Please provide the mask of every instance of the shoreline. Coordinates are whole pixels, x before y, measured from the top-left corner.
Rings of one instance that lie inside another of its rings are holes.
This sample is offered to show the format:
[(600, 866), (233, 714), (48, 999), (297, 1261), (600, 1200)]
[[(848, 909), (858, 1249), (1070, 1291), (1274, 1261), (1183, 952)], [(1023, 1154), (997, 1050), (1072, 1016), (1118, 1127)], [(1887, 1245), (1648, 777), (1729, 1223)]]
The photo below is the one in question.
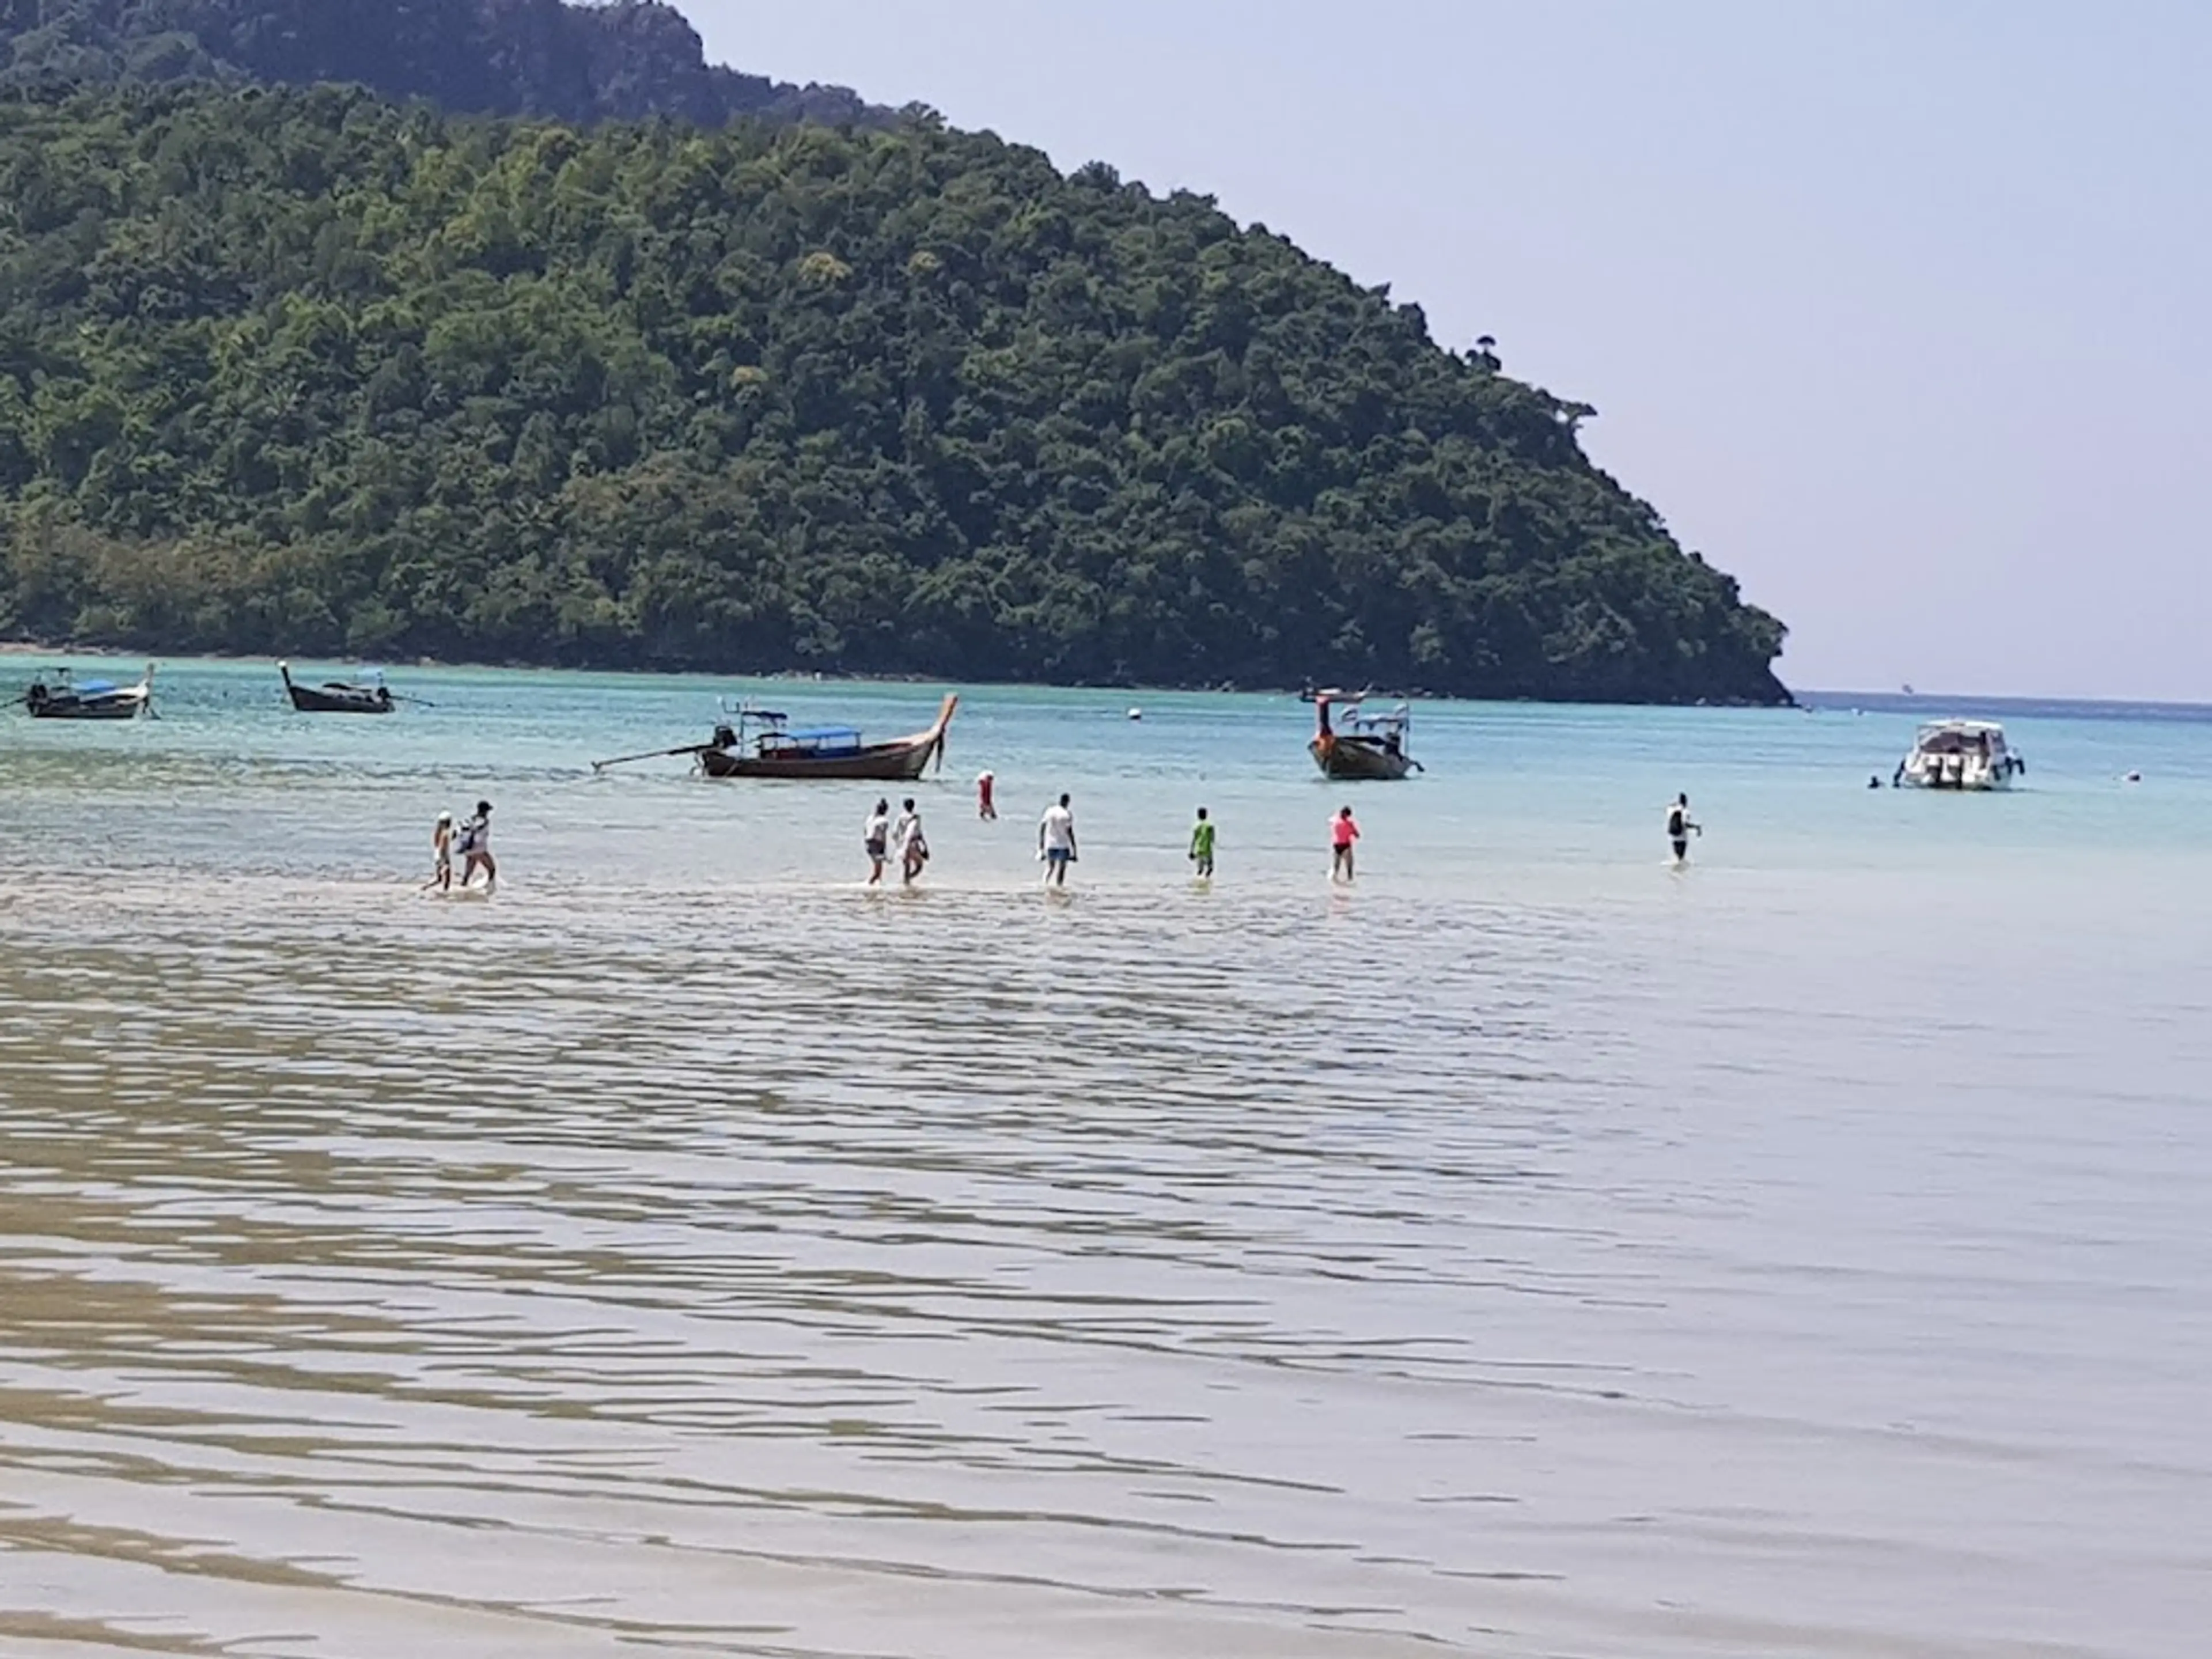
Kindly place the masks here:
[[(1230, 682), (1167, 684), (975, 678), (842, 670), (720, 670), (700, 668), (590, 667), (527, 662), (421, 658), (380, 659), (340, 655), (301, 657), (301, 661), (358, 669), (447, 671), (629, 675), (641, 678), (726, 679), (827, 684), (994, 687), (1021, 689), (1294, 697), (1304, 702), (1308, 686), (1242, 685)], [(1764, 709), (1790, 709), (1802, 707), (1797, 693), (1785, 690), (1784, 702), (1718, 698), (1640, 700), (1555, 698), (1523, 695), (1460, 695), (1376, 686), (1364, 689), (1365, 698), (1380, 702), (1474, 702), (1579, 708), (1596, 707)], [(0, 661), (44, 658), (61, 668), (71, 656), (163, 662), (162, 653), (83, 642), (66, 645), (19, 639), (0, 639)], [(175, 654), (167, 660), (268, 666), (294, 659), (272, 654), (193, 651)]]

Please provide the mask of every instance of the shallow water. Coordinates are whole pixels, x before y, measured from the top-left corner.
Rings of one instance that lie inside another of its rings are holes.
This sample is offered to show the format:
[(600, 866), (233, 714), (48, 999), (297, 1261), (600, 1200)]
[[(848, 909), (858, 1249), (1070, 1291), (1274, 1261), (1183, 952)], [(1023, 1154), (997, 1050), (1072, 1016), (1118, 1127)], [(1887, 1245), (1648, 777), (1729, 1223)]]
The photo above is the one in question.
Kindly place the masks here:
[[(678, 679), (422, 671), (393, 680), (437, 704), (382, 720), (291, 715), (265, 667), (165, 665), (155, 723), (0, 725), (0, 1643), (14, 1654), (1416, 1655), (2195, 1656), (2212, 1620), (2211, 1089), (2212, 725), (2162, 712), (2008, 711), (2028, 787), (1976, 800), (1881, 790), (1913, 715), (1422, 706), (1422, 779), (1347, 792), (1310, 777), (1295, 701), (1141, 695), (973, 690), (943, 779), (917, 787), (936, 854), (921, 891), (864, 892), (858, 832), (872, 787), (707, 784), (670, 759), (594, 777), (587, 760), (703, 736), (716, 685)], [(493, 798), (502, 889), (488, 904), (422, 896), (430, 818)], [(757, 686), (800, 719), (854, 717), (875, 738), (927, 723), (934, 687)], [(1066, 899), (1036, 891), (1035, 812), (1062, 787), (1073, 792), (1085, 849)], [(1325, 819), (1348, 798), (1366, 827), (1357, 887), (1327, 884)], [(1684, 873), (1664, 866), (1659, 807), (1680, 787), (1709, 828)], [(1199, 803), (1221, 823), (1220, 878), (1195, 887), (1182, 847)], [(969, 781), (989, 765), (1006, 817), (978, 824)]]

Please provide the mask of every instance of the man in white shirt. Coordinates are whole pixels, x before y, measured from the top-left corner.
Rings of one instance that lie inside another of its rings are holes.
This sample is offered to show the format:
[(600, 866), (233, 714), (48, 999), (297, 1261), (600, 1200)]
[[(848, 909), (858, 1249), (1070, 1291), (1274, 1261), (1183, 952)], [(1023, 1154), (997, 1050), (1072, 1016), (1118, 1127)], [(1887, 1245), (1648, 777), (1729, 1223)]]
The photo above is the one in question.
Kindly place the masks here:
[(1063, 793), (1055, 805), (1047, 809), (1039, 825), (1039, 849), (1046, 865), (1045, 880), (1048, 885), (1064, 886), (1067, 866), (1077, 859), (1077, 840), (1070, 796)]

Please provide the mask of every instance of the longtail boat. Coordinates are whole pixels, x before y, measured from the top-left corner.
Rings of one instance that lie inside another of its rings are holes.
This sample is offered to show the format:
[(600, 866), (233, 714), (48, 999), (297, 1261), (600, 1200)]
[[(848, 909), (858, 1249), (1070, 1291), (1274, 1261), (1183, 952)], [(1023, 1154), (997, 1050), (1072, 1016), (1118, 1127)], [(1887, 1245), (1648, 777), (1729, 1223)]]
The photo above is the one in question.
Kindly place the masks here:
[(1401, 780), (1421, 767), (1407, 751), (1411, 712), (1404, 703), (1382, 714), (1364, 714), (1358, 699), (1340, 692), (1319, 691), (1314, 696), (1317, 730), (1308, 748), (1322, 775), (1335, 781)]
[(135, 686), (122, 687), (103, 678), (76, 682), (66, 667), (38, 676), (20, 699), (32, 717), (41, 719), (120, 720), (150, 713), (154, 666), (149, 663), (141, 681)]
[(908, 737), (872, 744), (864, 743), (858, 729), (843, 726), (793, 729), (785, 714), (746, 704), (726, 709), (709, 742), (593, 763), (593, 770), (661, 756), (690, 755), (702, 774), (711, 778), (823, 779), (901, 781), (919, 778), (933, 762), (942, 764), (946, 733), (958, 702), (957, 695), (946, 695), (933, 725)]
[(379, 672), (368, 683), (331, 681), (318, 686), (305, 686), (294, 682), (288, 663), (279, 661), (279, 672), (292, 705), (296, 711), (380, 714), (393, 713), (395, 700)]

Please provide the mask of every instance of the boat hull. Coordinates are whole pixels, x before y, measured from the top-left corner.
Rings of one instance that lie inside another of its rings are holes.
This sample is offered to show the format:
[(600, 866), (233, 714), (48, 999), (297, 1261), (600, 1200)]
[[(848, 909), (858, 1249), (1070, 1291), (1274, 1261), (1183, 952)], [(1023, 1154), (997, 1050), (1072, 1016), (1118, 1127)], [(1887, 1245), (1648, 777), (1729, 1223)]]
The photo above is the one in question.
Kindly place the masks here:
[(279, 663), (280, 675), (292, 706), (296, 712), (386, 714), (393, 712), (395, 705), (387, 690), (380, 695), (379, 688), (330, 682), (320, 687), (303, 686), (294, 682), (287, 664)]
[(1402, 750), (1392, 750), (1380, 743), (1340, 736), (1320, 736), (1310, 742), (1310, 751), (1322, 775), (1335, 781), (1395, 781), (1405, 779), (1416, 765)]
[(292, 706), (298, 712), (386, 714), (393, 712), (393, 703), (376, 699), (373, 694), (359, 691), (335, 692), (295, 685), (287, 685)]
[(112, 698), (97, 698), (87, 700), (56, 699), (29, 708), (33, 718), (52, 720), (128, 720), (137, 717), (143, 711), (147, 700), (143, 695), (134, 690)]
[(2013, 772), (2008, 768), (1977, 768), (1960, 775), (1933, 767), (1917, 767), (1908, 764), (1900, 775), (1902, 783), (1910, 787), (1948, 793), (1973, 793), (2007, 790), (2012, 786)]
[(854, 780), (898, 781), (919, 779), (938, 750), (942, 738), (934, 734), (918, 744), (904, 742), (872, 745), (842, 755), (784, 757), (747, 756), (708, 747), (699, 751), (699, 767), (708, 776), (719, 779)]

